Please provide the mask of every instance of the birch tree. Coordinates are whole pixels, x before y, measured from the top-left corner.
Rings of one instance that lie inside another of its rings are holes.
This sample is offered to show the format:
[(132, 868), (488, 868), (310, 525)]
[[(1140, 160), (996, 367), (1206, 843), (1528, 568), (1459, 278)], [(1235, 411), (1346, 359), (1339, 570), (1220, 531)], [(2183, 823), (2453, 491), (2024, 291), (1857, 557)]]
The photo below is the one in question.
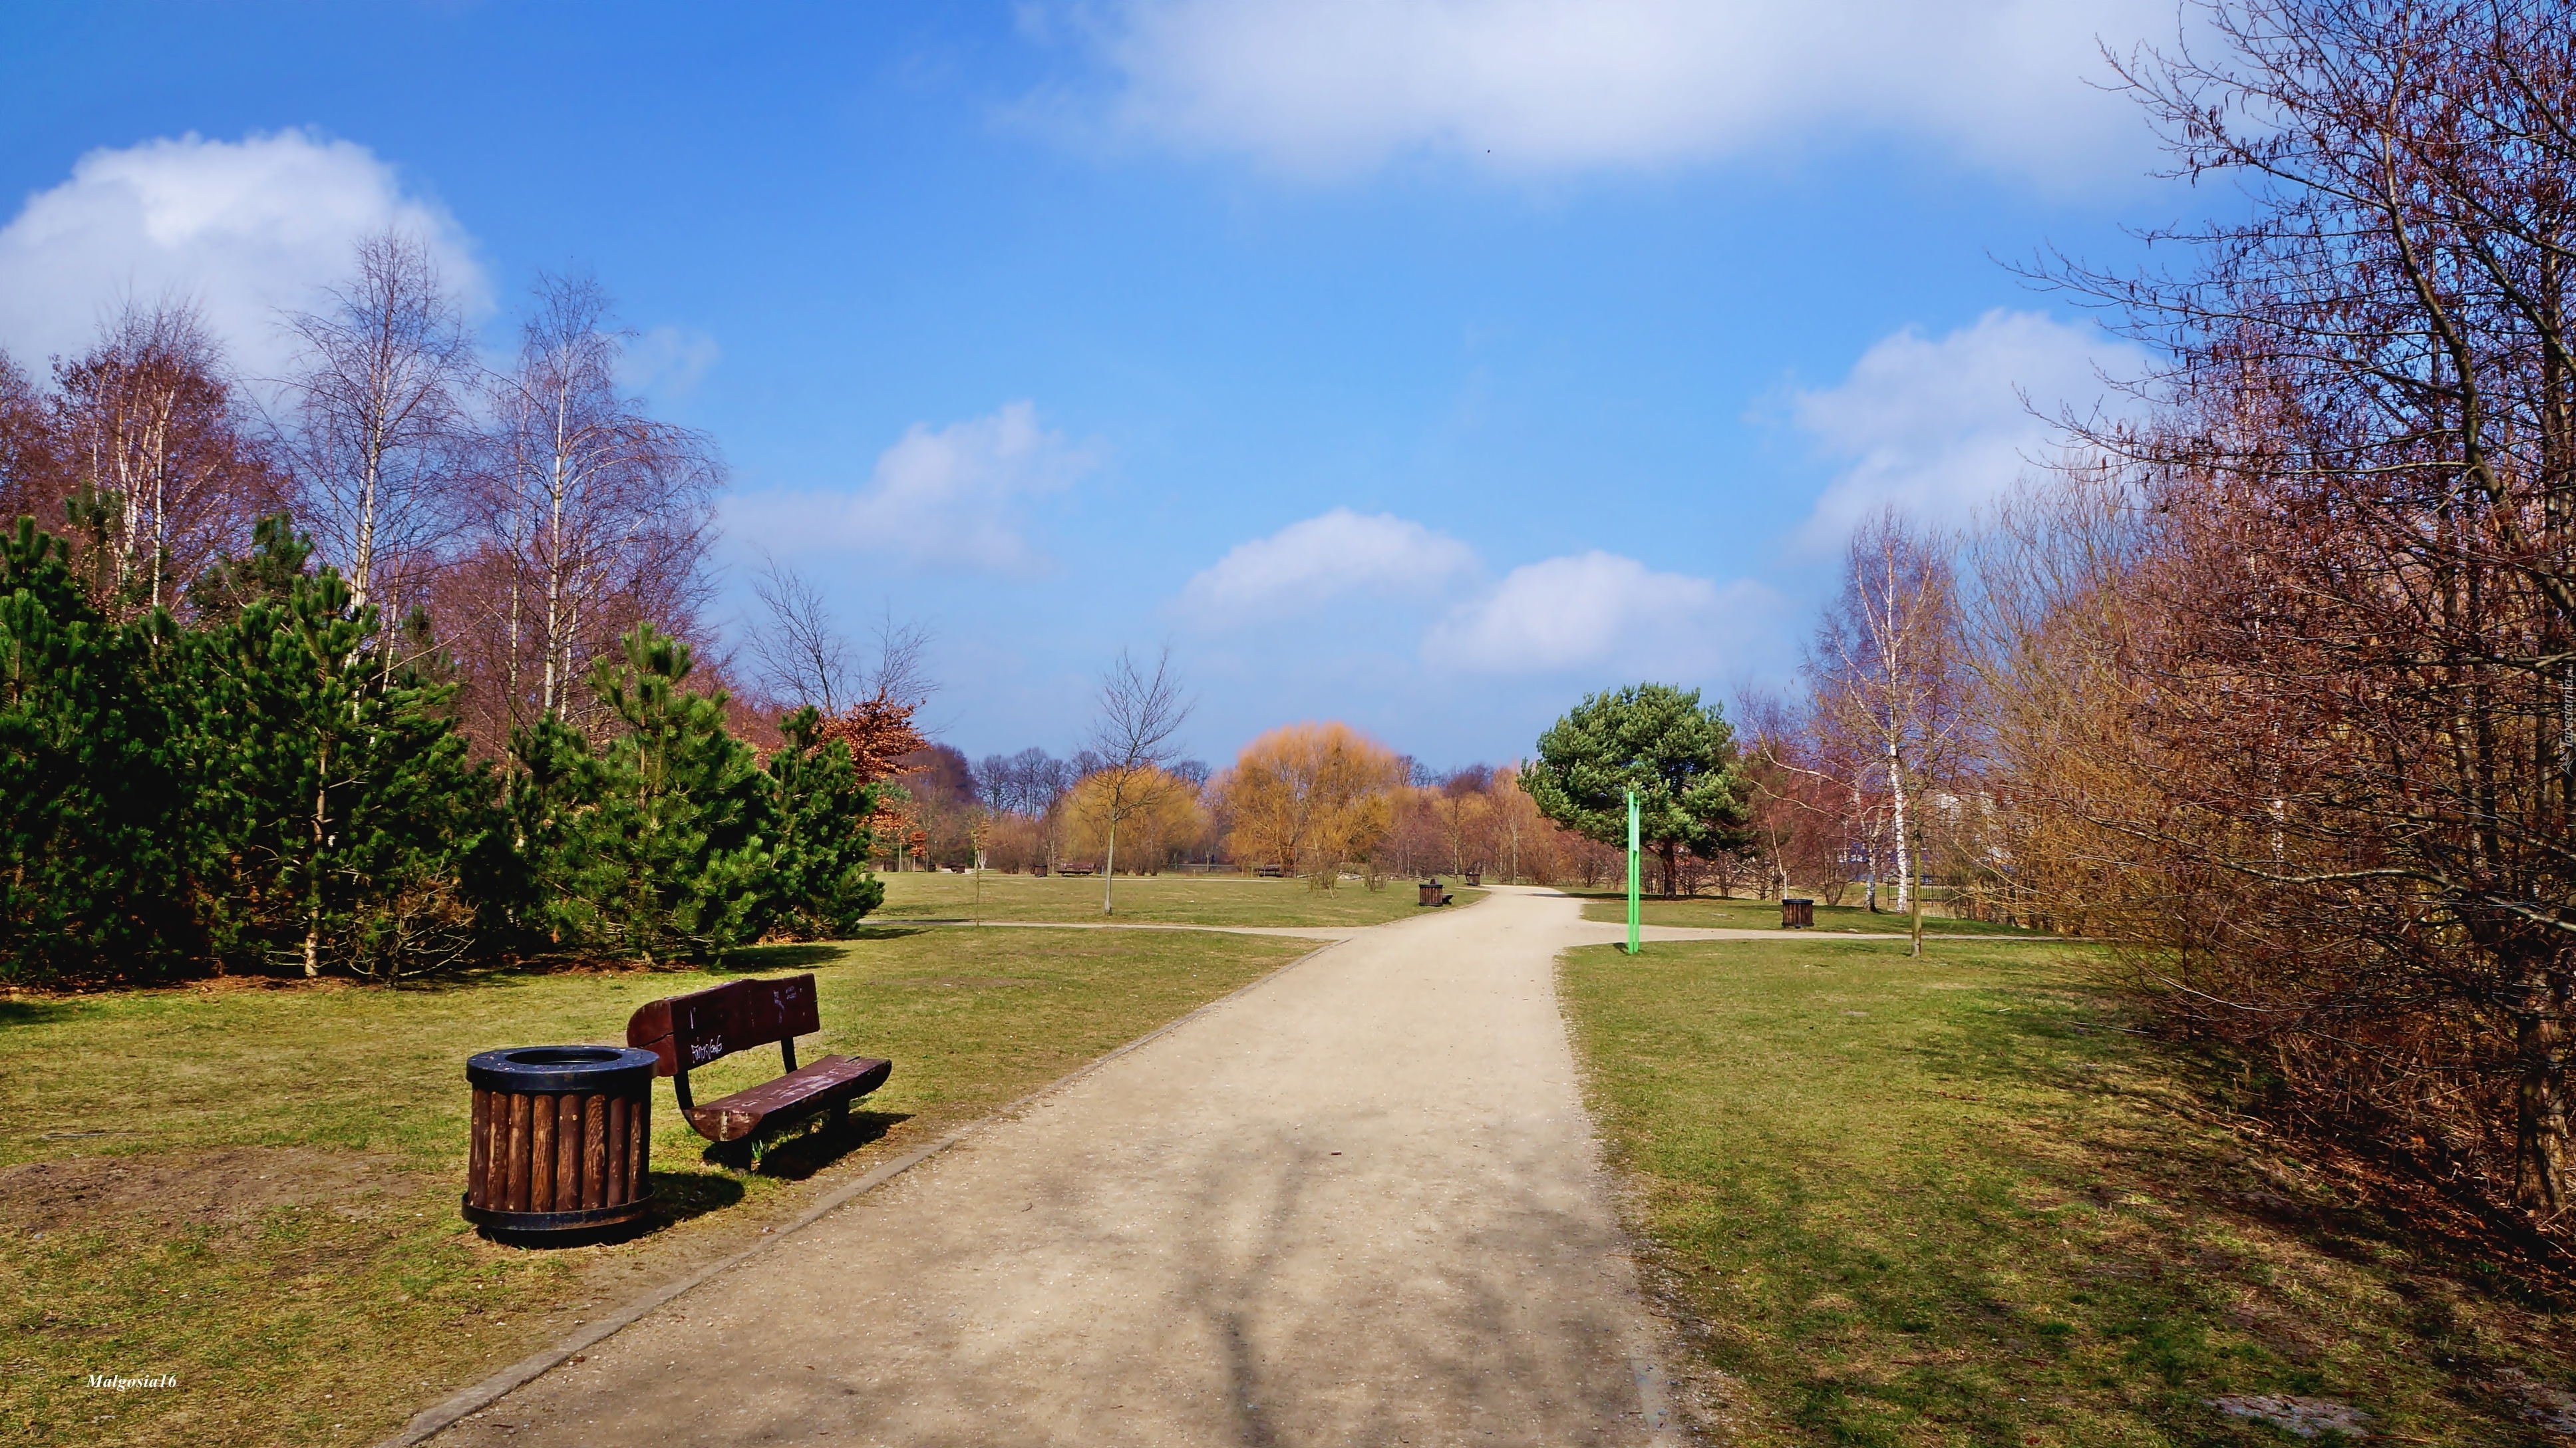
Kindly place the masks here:
[(420, 241), (391, 231), (360, 242), (351, 280), (330, 292), (325, 308), (288, 318), (300, 353), (285, 386), (294, 417), (285, 449), (297, 483), (299, 521), (348, 584), (353, 608), (375, 607), (390, 628), (434, 551), (459, 522), (465, 425), (462, 396), (472, 381), (472, 359), (461, 317)]
[[(1822, 621), (1808, 661), (1819, 716), (1844, 735), (1868, 746), (1863, 764), (1885, 788), (1888, 802), (1887, 836), (1897, 870), (1897, 908), (1911, 912), (1912, 953), (1920, 955), (1922, 928), (1921, 867), (1927, 784), (1948, 763), (1961, 726), (1957, 602), (1954, 570), (1947, 553), (1890, 509), (1865, 524), (1848, 543), (1843, 588)], [(1847, 782), (1858, 797), (1862, 779)]]
[(615, 326), (607, 293), (591, 278), (548, 275), (539, 281), (514, 366), (487, 379), (491, 427), (486, 446), (479, 544), (493, 566), (483, 571), (490, 674), (513, 727), (545, 716), (591, 726), (600, 707), (582, 685), (590, 670), (637, 621), (684, 633), (709, 592), (703, 569), (722, 470), (710, 440), (696, 431), (655, 420), (615, 379), (626, 334)]
[(219, 347), (192, 304), (172, 301), (149, 307), (130, 302), (104, 325), (99, 340), (85, 355), (56, 363), (57, 410), (74, 474), (85, 574), (113, 617), (123, 618), (177, 603), (187, 583), (216, 558), (248, 551), (253, 526), (285, 503), (282, 483), (246, 426)]

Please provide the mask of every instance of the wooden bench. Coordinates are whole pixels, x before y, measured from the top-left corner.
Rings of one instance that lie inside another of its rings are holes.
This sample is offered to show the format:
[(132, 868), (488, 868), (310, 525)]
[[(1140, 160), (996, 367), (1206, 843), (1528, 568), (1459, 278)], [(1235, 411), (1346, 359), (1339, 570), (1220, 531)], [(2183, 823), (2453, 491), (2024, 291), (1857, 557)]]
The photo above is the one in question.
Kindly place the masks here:
[[(768, 980), (744, 980), (647, 1003), (630, 1017), (628, 1045), (657, 1055), (656, 1074), (673, 1077), (677, 1104), (699, 1134), (721, 1145), (750, 1142), (827, 1111), (835, 1125), (845, 1119), (848, 1103), (877, 1089), (889, 1076), (892, 1064), (884, 1060), (831, 1055), (799, 1068), (793, 1038), (820, 1030), (813, 974)], [(693, 1102), (688, 1073), (735, 1052), (775, 1042), (780, 1048), (785, 1074), (768, 1082), (701, 1105)]]
[(1284, 878), (1283, 866), (1275, 864), (1263, 864), (1255, 866), (1255, 877), (1260, 878)]
[(1095, 873), (1095, 867), (1087, 863), (1067, 863), (1056, 866), (1056, 873), (1060, 876), (1089, 876)]

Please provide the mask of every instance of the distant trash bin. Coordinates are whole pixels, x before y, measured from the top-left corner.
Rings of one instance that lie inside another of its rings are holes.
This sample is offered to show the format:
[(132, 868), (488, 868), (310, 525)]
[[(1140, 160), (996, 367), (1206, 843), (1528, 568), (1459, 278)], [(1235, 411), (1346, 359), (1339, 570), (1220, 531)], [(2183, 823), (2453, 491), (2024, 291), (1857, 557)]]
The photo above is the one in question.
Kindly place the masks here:
[(470, 1058), (465, 1071), (473, 1092), (468, 1182), (462, 1205), (463, 1217), (501, 1238), (531, 1242), (589, 1240), (638, 1221), (653, 1205), (649, 1181), (650, 1091), (657, 1058), (651, 1051), (601, 1046), (547, 1046), (487, 1051)]
[(1465, 883), (1470, 887), (1478, 887), (1481, 883), (1481, 871), (1472, 869), (1465, 874)]
[(1807, 898), (1795, 898), (1782, 897), (1782, 929), (1810, 928), (1814, 926), (1814, 900)]

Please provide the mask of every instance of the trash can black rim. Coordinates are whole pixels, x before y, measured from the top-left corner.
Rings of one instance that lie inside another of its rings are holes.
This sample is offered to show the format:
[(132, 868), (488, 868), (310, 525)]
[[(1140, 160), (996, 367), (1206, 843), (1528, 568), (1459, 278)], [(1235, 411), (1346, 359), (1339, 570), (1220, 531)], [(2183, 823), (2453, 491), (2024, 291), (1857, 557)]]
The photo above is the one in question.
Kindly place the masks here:
[(465, 1073), (470, 1084), (481, 1089), (522, 1094), (563, 1093), (607, 1093), (647, 1086), (659, 1059), (653, 1052), (631, 1048), (590, 1045), (557, 1045), (507, 1048), (479, 1053), (469, 1058)]
[(479, 1226), (509, 1231), (532, 1233), (573, 1231), (619, 1224), (644, 1218), (656, 1204), (650, 1192), (625, 1203), (597, 1208), (552, 1212), (514, 1211), (473, 1206), (469, 1194), (460, 1194), (460, 1210), (465, 1219)]

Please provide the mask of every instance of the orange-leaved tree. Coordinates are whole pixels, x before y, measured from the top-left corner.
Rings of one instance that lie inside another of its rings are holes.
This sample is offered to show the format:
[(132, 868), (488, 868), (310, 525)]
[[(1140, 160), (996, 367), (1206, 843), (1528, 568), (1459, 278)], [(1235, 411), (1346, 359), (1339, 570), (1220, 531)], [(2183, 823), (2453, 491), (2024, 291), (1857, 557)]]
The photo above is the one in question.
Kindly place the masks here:
[[(1120, 816), (1120, 839), (1126, 846), (1132, 874), (1154, 873), (1170, 862), (1173, 851), (1196, 848), (1209, 832), (1209, 816), (1195, 785), (1164, 770), (1150, 766), (1126, 782), (1130, 805)], [(1100, 860), (1109, 858), (1112, 776), (1105, 770), (1084, 777), (1065, 795), (1064, 810), (1071, 848), (1077, 855)]]
[(1102, 683), (1089, 749), (1095, 764), (1087, 778), (1098, 792), (1098, 811), (1104, 822), (1106, 850), (1102, 870), (1104, 915), (1113, 913), (1115, 860), (1121, 824), (1131, 816), (1153, 808), (1172, 785), (1182, 782), (1165, 768), (1174, 761), (1173, 739), (1194, 707), (1171, 664), (1169, 647), (1162, 649), (1149, 675), (1124, 649)]
[(1342, 724), (1309, 722), (1281, 727), (1261, 735), (1244, 748), (1233, 768), (1215, 784), (1233, 825), (1227, 843), (1239, 858), (1277, 862), (1286, 873), (1310, 872), (1322, 888), (1330, 888), (1343, 861), (1369, 859), (1392, 823), (1394, 793), (1406, 778), (1403, 763), (1390, 749)]

